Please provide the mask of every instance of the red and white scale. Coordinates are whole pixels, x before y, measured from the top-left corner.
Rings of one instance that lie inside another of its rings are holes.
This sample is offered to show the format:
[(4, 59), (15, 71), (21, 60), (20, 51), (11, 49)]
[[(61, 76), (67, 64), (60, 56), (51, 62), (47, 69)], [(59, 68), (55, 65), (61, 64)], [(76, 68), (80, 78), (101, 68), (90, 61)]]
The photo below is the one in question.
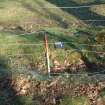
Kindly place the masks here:
[(51, 75), (50, 62), (49, 53), (49, 49), (48, 40), (48, 36), (46, 32), (45, 37), (45, 44), (46, 52), (47, 64), (48, 74), (50, 78)]

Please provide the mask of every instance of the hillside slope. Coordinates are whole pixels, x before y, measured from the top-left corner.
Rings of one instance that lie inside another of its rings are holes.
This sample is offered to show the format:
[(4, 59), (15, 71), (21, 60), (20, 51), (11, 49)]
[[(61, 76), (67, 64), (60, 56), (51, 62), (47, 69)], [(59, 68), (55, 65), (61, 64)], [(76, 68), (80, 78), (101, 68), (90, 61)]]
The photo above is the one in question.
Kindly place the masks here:
[(0, 22), (1, 26), (3, 26), (7, 28), (14, 28), (20, 26), (25, 30), (27, 31), (31, 31), (47, 27), (57, 27), (66, 28), (70, 27), (74, 23), (79, 21), (74, 16), (67, 13), (58, 8), (54, 9), (44, 8), (45, 7), (56, 7), (56, 6), (44, 0), (24, 0), (6, 0), (2, 1), (2, 0), (0, 2), (1, 6), (0, 11)]
[[(1, 3), (0, 16), (0, 26), (1, 31), (0, 35), (1, 39), (0, 40), (1, 42), (2, 47), (1, 48), (1, 53), (4, 56), (20, 54), (30, 54), (34, 56), (30, 61), (32, 60), (32, 63), (39, 62), (43, 61), (42, 65), (43, 64), (45, 63), (44, 56), (45, 51), (44, 49), (44, 37), (45, 33), (41, 33), (40, 30), (42, 30), (48, 33), (49, 44), (50, 43), (52, 43), (53, 45), (49, 45), (50, 47), (51, 54), (50, 54), (52, 58), (50, 59), (55, 59), (55, 58), (59, 60), (62, 65), (67, 56), (69, 56), (68, 57), (69, 62), (74, 63), (78, 61), (81, 57), (85, 55), (90, 62), (96, 62), (102, 60), (103, 63), (104, 59), (100, 57), (101, 56), (96, 53), (92, 52), (84, 51), (85, 50), (93, 51), (95, 48), (95, 51), (102, 51), (104, 50), (103, 45), (102, 48), (95, 46), (96, 47), (84, 46), (80, 44), (97, 44), (100, 42), (96, 40), (98, 36), (100, 36), (101, 33), (104, 34), (104, 20), (102, 23), (98, 20), (100, 27), (93, 27), (94, 22), (96, 21), (88, 23), (88, 22), (82, 20), (80, 20), (84, 18), (85, 20), (89, 19), (103, 19), (104, 17), (104, 12), (101, 10), (104, 9), (104, 1), (102, 1), (98, 2), (94, 0), (92, 1), (88, 0), (87, 2), (83, 1), (79, 1), (73, 0), (72, 1), (66, 0), (62, 0), (62, 2), (59, 0), (30, 0), (1, 0), (0, 3)], [(57, 49), (59, 50), (54, 49), (54, 45), (54, 43), (58, 41), (66, 42), (65, 47), (65, 49)], [(83, 6), (84, 5), (100, 5), (98, 6), (92, 6), (89, 8), (56, 8), (64, 6), (67, 7), (71, 6), (72, 7), (79, 6)], [(20, 32), (21, 33), (32, 32), (30, 31), (35, 31), (40, 32), (37, 34), (35, 33), (21, 36)], [(26, 44), (38, 44), (43, 43), (41, 46), (37, 46), (23, 45)], [(3, 45), (2, 44), (19, 44), (17, 45), (13, 45), (5, 46)], [(68, 55), (64, 55), (68, 52), (65, 50), (69, 50), (71, 53)], [(76, 58), (75, 56), (75, 51), (77, 54)], [(28, 63), (29, 59), (25, 61)], [(74, 50), (74, 53), (72, 53), (72, 50)], [(105, 42), (103, 40), (102, 44)], [(104, 40), (104, 36), (103, 34), (103, 38)], [(45, 7), (50, 7), (48, 8)], [(79, 45), (77, 44), (80, 43)]]
[[(59, 105), (66, 105), (64, 104), (73, 105), (83, 105), (83, 103), (88, 105), (88, 101), (87, 97), (79, 96), (78, 91), (78, 83), (80, 86), (80, 92), (83, 84), (83, 90), (84, 88), (84, 84), (89, 84), (96, 88), (97, 82), (104, 81), (105, 76), (103, 75), (105, 72), (105, 21), (94, 21), (97, 20), (105, 20), (105, 14), (104, 10), (105, 6), (105, 0), (0, 0), (0, 105), (6, 105), (6, 104), (10, 105), (14, 104), (15, 105), (46, 105), (50, 104), (55, 105), (56, 102)], [(52, 78), (48, 78), (48, 74), (46, 62), (45, 48), (45, 44), (44, 37), (46, 33), (48, 36), (49, 47), (49, 51), (51, 66), (51, 71), (55, 67), (65, 67), (65, 69), (60, 70), (55, 70), (55, 74), (61, 72), (62, 75), (58, 74), (54, 76), (52, 74)], [(64, 48), (55, 48), (55, 42), (63, 42)], [(88, 8), (78, 8), (75, 6), (85, 6), (90, 5), (92, 6)], [(82, 73), (82, 75), (72, 75), (75, 73)], [(62, 6), (68, 7), (72, 8), (57, 8)], [(76, 90), (77, 96), (74, 93), (76, 92), (71, 90), (73, 89)], [(71, 99), (72, 95), (74, 95), (75, 99)], [(100, 73), (100, 76), (95, 74)], [(100, 6), (94, 6), (98, 4)], [(92, 88), (96, 91), (97, 89)], [(71, 76), (69, 73), (72, 73)], [(103, 97), (105, 96), (104, 92)], [(63, 92), (60, 91), (63, 90)]]

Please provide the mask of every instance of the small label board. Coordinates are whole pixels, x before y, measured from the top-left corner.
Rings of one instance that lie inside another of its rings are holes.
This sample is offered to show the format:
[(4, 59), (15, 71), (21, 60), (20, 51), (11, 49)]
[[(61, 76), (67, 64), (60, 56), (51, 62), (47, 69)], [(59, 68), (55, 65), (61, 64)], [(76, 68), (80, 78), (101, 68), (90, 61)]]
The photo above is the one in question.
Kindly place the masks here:
[(57, 48), (64, 48), (64, 43), (62, 42), (55, 42), (54, 47)]

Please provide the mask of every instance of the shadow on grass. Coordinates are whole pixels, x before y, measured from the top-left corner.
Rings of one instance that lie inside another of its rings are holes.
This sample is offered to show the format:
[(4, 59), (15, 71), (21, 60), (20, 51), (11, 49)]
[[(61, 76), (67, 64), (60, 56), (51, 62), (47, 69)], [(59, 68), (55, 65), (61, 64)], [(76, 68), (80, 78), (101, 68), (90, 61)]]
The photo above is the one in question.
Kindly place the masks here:
[[(99, 15), (91, 11), (90, 8), (81, 8), (71, 9), (67, 8), (63, 8), (61, 9), (73, 15), (79, 19), (82, 20), (95, 20), (93, 19), (98, 20), (104, 20), (105, 18), (105, 16)], [(105, 3), (102, 2), (97, 0), (95, 2), (91, 3), (86, 3), (82, 5), (78, 4), (72, 0), (61, 0), (63, 1), (59, 0), (46, 0), (53, 4), (59, 7), (63, 7), (76, 6), (80, 6), (91, 5), (95, 5), (100, 4), (98, 5), (103, 4), (105, 4)], [(94, 25), (105, 26), (105, 22), (101, 21), (95, 22), (97, 21), (94, 22), (86, 21), (84, 22), (92, 25)]]
[(16, 92), (11, 85), (12, 83), (12, 75), (11, 71), (7, 68), (4, 61), (6, 61), (2, 59), (4, 58), (5, 60), (5, 57), (0, 57), (0, 105), (23, 105), (18, 99), (18, 103), (15, 103), (15, 99), (17, 98), (16, 93)]
[[(47, 20), (48, 17), (50, 17), (50, 19), (56, 21), (61, 27), (63, 27), (63, 28), (68, 28), (69, 24), (65, 21), (62, 20), (62, 17), (59, 16), (59, 14), (56, 14), (57, 13), (51, 12), (48, 8), (44, 8), (42, 11), (38, 10), (38, 8), (32, 7), (32, 5), (29, 4), (29, 3), (26, 3), (27, 2), (21, 1), (21, 3), (23, 5), (23, 7), (27, 8), (29, 11), (35, 12), (41, 15), (40, 16), (44, 16), (44, 14)], [(35, 3), (39, 5), (39, 9), (40, 7), (44, 7), (44, 4), (42, 2), (39, 1), (35, 1)], [(43, 12), (45, 12), (43, 13)], [(44, 13), (45, 13), (45, 14)]]

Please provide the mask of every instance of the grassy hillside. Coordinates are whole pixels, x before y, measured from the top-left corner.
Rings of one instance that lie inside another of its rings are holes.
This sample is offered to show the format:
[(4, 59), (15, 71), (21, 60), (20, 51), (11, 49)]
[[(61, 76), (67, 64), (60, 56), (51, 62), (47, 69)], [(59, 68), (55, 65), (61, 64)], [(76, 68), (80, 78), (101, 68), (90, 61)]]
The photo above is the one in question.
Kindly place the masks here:
[[(70, 65), (77, 66), (81, 59), (88, 69), (85, 73), (92, 73), (98, 71), (103, 73), (104, 66), (105, 62), (105, 54), (101, 53), (104, 52), (105, 50), (105, 21), (85, 21), (88, 20), (105, 20), (105, 10), (104, 12), (105, 5), (105, 0), (48, 0), (0, 0), (0, 78), (5, 77), (10, 71), (10, 78), (15, 79), (20, 75), (24, 75), (28, 77), (25, 78), (33, 78), (29, 75), (33, 73), (35, 80), (37, 72), (31, 73), (27, 75), (30, 70), (36, 71), (46, 74), (47, 72), (45, 53), (44, 36), (46, 32), (48, 34), (49, 44), (49, 53), (51, 62), (51, 66), (55, 65), (52, 63), (54, 59), (58, 61), (62, 66), (66, 60)], [(71, 103), (69, 98), (63, 97), (63, 100), (60, 105), (66, 105), (64, 104), (73, 105), (83, 105), (87, 99), (83, 97), (78, 97), (71, 100)], [(17, 103), (14, 105), (28, 105), (33, 104), (33, 94), (29, 94), (31, 95), (26, 97), (22, 96), (17, 97), (14, 103)], [(0, 91), (2, 94), (0, 97), (0, 104), (4, 105), (4, 100), (7, 100), (8, 96), (5, 91), (9, 92), (8, 88), (6, 91), (3, 87), (3, 92)], [(54, 43), (59, 41), (64, 42), (64, 49), (57, 49), (54, 47)], [(73, 9), (63, 8), (56, 8), (64, 6), (66, 7), (70, 6), (72, 7), (79, 6), (84, 6), (87, 5), (95, 5), (88, 8), (77, 8)], [(42, 80), (45, 82), (40, 81), (40, 84), (45, 85), (47, 81)], [(33, 87), (37, 87), (38, 83), (36, 81)], [(101, 44), (101, 46), (91, 46), (91, 45)], [(40, 97), (35, 97), (37, 98), (43, 97), (43, 91)], [(53, 8), (44, 8), (46, 7), (55, 7)], [(38, 33), (30, 33), (34, 31)], [(33, 79), (28, 82), (33, 82)], [(12, 89), (13, 93), (16, 91)], [(98, 4), (100, 6), (94, 6)], [(2, 80), (1, 78), (0, 84), (1, 84)], [(49, 83), (54, 80), (50, 80)], [(37, 92), (35, 89), (35, 95)], [(22, 33), (27, 33), (23, 35)], [(99, 54), (95, 52), (100, 52)], [(15, 81), (11, 81), (11, 83), (13, 82)], [(39, 78), (36, 79), (40, 80)]]
[(77, 22), (78, 20), (74, 16), (62, 11), (63, 10), (57, 9), (52, 9), (44, 8), (43, 10), (43, 7), (57, 7), (52, 4), (44, 0), (29, 0), (31, 1), (27, 0), (23, 1), (24, 0), (11, 0), (7, 1), (9, 0), (3, 0), (5, 1), (0, 1), (1, 6), (0, 13), (0, 21), (1, 25), (7, 28), (11, 28), (20, 26), (27, 31), (31, 31), (47, 27), (58, 27), (56, 26), (63, 28), (69, 27), (74, 23), (71, 21)]
[[(105, 2), (103, 1), (101, 1), (98, 3), (99, 2), (94, 0), (90, 1), (91, 0), (86, 1), (82, 0), (78, 1), (77, 0), (69, 1), (70, 0), (63, 1), (61, 2), (60, 0), (54, 1), (56, 0), (24, 0), (26, 1), (20, 0), (0, 0), (0, 5), (1, 3), (0, 10), (0, 21), (1, 27), (0, 29), (5, 28), (10, 29), (14, 29), (20, 27), (18, 26), (22, 27), (23, 30), (28, 31), (32, 31), (42, 29), (47, 27), (49, 28), (53, 27), (66, 28), (71, 28), (72, 26), (75, 28), (79, 26), (82, 26), (83, 28), (83, 23), (86, 23), (79, 20), (83, 19), (87, 20), (92, 18), (93, 15), (93, 19), (104, 19), (104, 13), (102, 9), (104, 8), (104, 6), (103, 4), (101, 8), (98, 6), (93, 6), (92, 9), (90, 8), (83, 9), (83, 8), (76, 10), (78, 9), (64, 9), (54, 8), (57, 6), (61, 6), (59, 7), (66, 6), (77, 6), (93, 4), (93, 5), (97, 4), (101, 4)], [(43, 8), (45, 7), (55, 7), (53, 8)], [(94, 23), (93, 21), (92, 25)], [(100, 23), (99, 21), (98, 24)], [(96, 15), (97, 13), (97, 17)], [(89, 24), (91, 24), (90, 22)]]
[[(104, 25), (104, 21), (102, 22), (91, 22), (82, 21), (83, 17), (85, 20), (90, 19), (103, 19), (104, 17), (104, 1), (99, 2), (95, 0), (82, 1), (82, 0), (79, 1), (75, 0), (70, 1), (68, 0), (62, 0), (62, 2), (59, 0), (26, 0), (25, 1), (21, 0), (0, 0), (1, 7), (0, 12), (0, 30), (1, 28), (0, 37), (0, 42), (1, 46), (0, 48), (1, 52), (1, 56), (3, 59), (4, 55), (6, 60), (13, 63), (13, 64), (9, 63), (8, 66), (12, 68), (18, 68), (17, 65), (20, 67), (27, 67), (31, 63), (33, 63), (35, 68), (40, 68), (41, 71), (45, 71), (46, 72), (45, 58), (44, 37), (45, 33), (41, 32), (40, 31), (42, 30), (48, 33), (49, 44), (50, 43), (54, 43), (49, 45), (50, 49), (50, 58), (51, 60), (55, 59), (58, 60), (61, 65), (64, 64), (65, 58), (71, 64), (73, 64), (78, 63), (80, 59), (84, 60), (82, 57), (86, 57), (85, 61), (84, 62), (88, 60), (89, 62), (93, 63), (104, 63), (105, 59), (103, 54), (98, 54), (93, 51), (97, 51), (102, 52), (104, 51), (104, 45), (99, 47), (95, 46), (91, 46), (83, 45), (82, 44), (105, 44), (104, 37), (105, 30)], [(64, 7), (73, 6), (92, 5), (96, 5), (99, 4), (99, 6), (92, 6), (91, 8), (69, 9), (55, 8), (57, 9), (46, 8), (42, 8), (45, 7), (59, 7), (66, 6)], [(67, 42), (65, 44), (65, 48), (63, 49), (55, 49), (53, 44), (57, 41)], [(39, 31), (37, 35), (36, 33), (23, 35), (21, 37), (21, 33), (31, 32), (32, 31)], [(41, 45), (27, 45), (28, 44), (40, 44), (41, 42)], [(6, 63), (1, 60), (1, 64)], [(18, 57), (22, 56), (22, 60)], [(11, 44), (15, 44), (16, 45), (11, 45)], [(22, 44), (26, 44), (26, 45), (22, 45)], [(96, 26), (93, 25), (98, 25)], [(102, 36), (101, 38), (99, 37)]]

